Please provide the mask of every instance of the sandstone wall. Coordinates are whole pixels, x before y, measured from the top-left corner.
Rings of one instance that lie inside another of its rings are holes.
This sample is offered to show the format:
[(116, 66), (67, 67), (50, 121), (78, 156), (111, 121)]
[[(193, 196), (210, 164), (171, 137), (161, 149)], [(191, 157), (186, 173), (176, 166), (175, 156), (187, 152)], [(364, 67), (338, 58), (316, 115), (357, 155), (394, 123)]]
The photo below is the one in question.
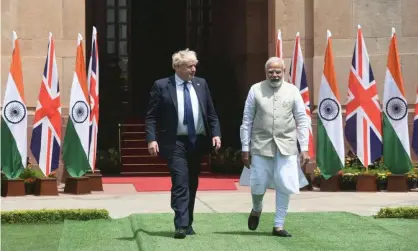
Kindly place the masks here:
[[(395, 27), (397, 35), (402, 70), (407, 100), (410, 107), (409, 123), (411, 130), (413, 119), (412, 112), (416, 97), (416, 90), (418, 83), (418, 16), (415, 12), (418, 8), (418, 0), (310, 0), (269, 0), (269, 4), (274, 10), (274, 16), (270, 15), (269, 55), (273, 56), (275, 52), (275, 37), (274, 30), (281, 29), (283, 40), (283, 51), (285, 62), (289, 65), (292, 54), (294, 39), (296, 32), (300, 32), (301, 38), (301, 44), (310, 91), (311, 103), (316, 107), (318, 100), (318, 94), (323, 68), (324, 55), (326, 43), (326, 29), (330, 30), (332, 34), (335, 69), (340, 92), (341, 103), (345, 105), (349, 74), (358, 24), (362, 26), (363, 34), (377, 85), (380, 100), (383, 100), (383, 92), (388, 50), (391, 37), (391, 28)], [(315, 132), (316, 123), (314, 118), (313, 123)], [(417, 156), (412, 153), (412, 157), (416, 160)], [(412, 130), (409, 131), (412, 139)]]
[[(12, 48), (12, 31), (16, 32), (20, 42), (21, 55), (25, 93), (28, 110), (28, 143), (31, 139), (33, 120), (33, 115), (35, 110), (47, 52), (49, 32), (52, 32), (55, 41), (57, 65), (58, 69), (60, 89), (61, 93), (62, 115), (68, 115), (69, 98), (75, 64), (76, 49), (77, 43), (77, 36), (80, 32), (85, 40), (85, 1), (81, 0), (1, 0), (1, 89), (1, 99), (3, 99), (4, 92), (8, 75), (10, 64)], [(61, 181), (63, 168), (58, 168), (58, 177)], [(65, 129), (66, 120), (63, 116), (63, 133)], [(29, 157), (32, 157), (30, 150), (28, 150)], [(83, 47), (85, 51), (85, 41), (83, 41)]]
[[(357, 24), (361, 24), (380, 96), (382, 98), (387, 59), (387, 53), (390, 40), (392, 26), (396, 28), (404, 81), (408, 103), (412, 105), (415, 101), (415, 92), (418, 81), (418, 16), (415, 12), (418, 8), (418, 0), (252, 0), (246, 0), (245, 31), (247, 39), (244, 52), (248, 61), (240, 68), (245, 69), (247, 81), (243, 88), (263, 76), (264, 57), (267, 51), (270, 56), (274, 55), (275, 31), (281, 28), (283, 39), (283, 49), (285, 61), (289, 64), (296, 32), (300, 32), (306, 71), (311, 93), (313, 106), (317, 104), (317, 93), (321, 79), (326, 39), (326, 30), (330, 29), (333, 35), (333, 47), (337, 78), (340, 89), (341, 103), (345, 104), (349, 70), (351, 63)], [(9, 69), (12, 45), (11, 38), (14, 29), (20, 39), (26, 100), (29, 110), (29, 130), (31, 131), (33, 113), (35, 108), (45, 60), (48, 40), (48, 32), (52, 32), (56, 43), (56, 55), (58, 66), (63, 114), (66, 115), (69, 102), (69, 96), (74, 68), (78, 31), (85, 37), (85, 1), (79, 0), (1, 0), (1, 70), (1, 93), (2, 99)], [(261, 27), (268, 22), (267, 32)], [(268, 42), (264, 39), (268, 34)]]
[(302, 49), (305, 60), (305, 65), (313, 99), (313, 104), (317, 104), (317, 95), (322, 73), (326, 39), (326, 30), (328, 29), (332, 32), (335, 69), (340, 90), (341, 98), (340, 102), (345, 103), (349, 73), (358, 23), (362, 26), (364, 36), (379, 92), (379, 97), (383, 98), (383, 87), (386, 69), (387, 57), (391, 34), (391, 28), (395, 26), (398, 39), (398, 48), (400, 53), (404, 82), (407, 91), (406, 95), (409, 104), (415, 103), (415, 93), (418, 82), (418, 16), (416, 12), (418, 5), (418, 0), (342, 0), (338, 1), (332, 0), (269, 0), (269, 5), (274, 7), (275, 12), (270, 21), (272, 28), (269, 37), (269, 55), (274, 55), (275, 38), (274, 29), (281, 29), (283, 38), (283, 49), (285, 60), (289, 65), (293, 47), (293, 43), (296, 32), (300, 32)]
[(1, 93), (3, 95), (10, 65), (12, 46), (12, 30), (16, 31), (17, 35), (20, 40), (20, 44), (24, 83), (26, 100), (29, 111), (29, 115), (33, 114), (36, 104), (44, 66), (47, 50), (49, 32), (52, 32), (55, 41), (56, 51), (56, 57), (58, 69), (61, 94), (61, 98), (62, 106), (67, 108), (69, 104), (69, 96), (75, 64), (76, 49), (77, 43), (77, 34), (81, 33), (84, 39), (85, 33), (85, 1), (81, 0), (1, 0), (1, 80)]

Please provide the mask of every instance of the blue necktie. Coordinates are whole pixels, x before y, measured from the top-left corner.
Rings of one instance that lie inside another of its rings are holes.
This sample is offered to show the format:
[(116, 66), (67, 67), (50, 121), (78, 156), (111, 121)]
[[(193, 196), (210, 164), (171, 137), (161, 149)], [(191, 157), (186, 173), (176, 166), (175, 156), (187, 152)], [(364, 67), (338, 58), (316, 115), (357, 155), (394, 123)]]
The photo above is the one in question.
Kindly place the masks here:
[(196, 133), (195, 129), (193, 113), (192, 106), (189, 89), (187, 87), (187, 82), (183, 82), (184, 88), (184, 116), (183, 125), (187, 125), (189, 141), (193, 144), (195, 144), (196, 140)]

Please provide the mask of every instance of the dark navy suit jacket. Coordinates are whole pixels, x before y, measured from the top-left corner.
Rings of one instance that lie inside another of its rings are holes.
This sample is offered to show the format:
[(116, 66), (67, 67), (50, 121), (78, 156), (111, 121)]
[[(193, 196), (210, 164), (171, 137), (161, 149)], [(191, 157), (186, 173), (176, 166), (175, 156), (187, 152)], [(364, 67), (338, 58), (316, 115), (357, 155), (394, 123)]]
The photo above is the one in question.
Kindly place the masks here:
[[(146, 128), (146, 134), (147, 142), (157, 141), (159, 147), (160, 155), (165, 158), (170, 158), (176, 144), (178, 120), (178, 111), (176, 85), (174, 74), (173, 76), (155, 81), (150, 94), (150, 98), (145, 120)], [(206, 134), (205, 143), (203, 149), (208, 154), (212, 148), (212, 138), (216, 136), (221, 137), (221, 133), (219, 121), (213, 103), (207, 82), (203, 78), (193, 77), (192, 84), (196, 92), (199, 103), (199, 107), (202, 113)]]

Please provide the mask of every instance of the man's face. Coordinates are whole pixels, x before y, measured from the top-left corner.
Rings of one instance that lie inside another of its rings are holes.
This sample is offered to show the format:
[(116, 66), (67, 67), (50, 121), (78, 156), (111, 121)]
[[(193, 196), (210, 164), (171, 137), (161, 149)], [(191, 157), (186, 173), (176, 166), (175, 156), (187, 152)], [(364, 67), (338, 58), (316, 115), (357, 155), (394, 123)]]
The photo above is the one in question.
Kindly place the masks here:
[(282, 79), (284, 72), (283, 66), (281, 63), (277, 62), (274, 62), (269, 64), (266, 71), (266, 75), (267, 79), (273, 82), (280, 82)]
[(194, 62), (189, 62), (178, 66), (175, 68), (177, 75), (181, 78), (186, 81), (188, 81), (192, 80), (196, 72), (196, 63)]

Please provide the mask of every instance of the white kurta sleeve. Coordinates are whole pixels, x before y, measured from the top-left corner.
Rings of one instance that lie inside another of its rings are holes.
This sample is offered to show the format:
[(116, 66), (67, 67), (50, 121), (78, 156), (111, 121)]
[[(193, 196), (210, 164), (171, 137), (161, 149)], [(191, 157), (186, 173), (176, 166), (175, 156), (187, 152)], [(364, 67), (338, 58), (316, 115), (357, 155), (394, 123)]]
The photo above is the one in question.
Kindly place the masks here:
[(254, 96), (254, 92), (253, 87), (251, 87), (248, 94), (245, 104), (243, 115), (242, 125), (240, 127), (240, 136), (242, 148), (243, 153), (244, 152), (248, 152), (250, 148), (250, 143), (252, 131), (254, 117), (255, 115), (256, 108)]
[(309, 134), (310, 120), (307, 114), (306, 115), (305, 105), (303, 100), (302, 97), (299, 92), (296, 95), (295, 101), (293, 109), (293, 114), (296, 121), (297, 129), (297, 138), (300, 145), (301, 151), (308, 151), (309, 141)]

